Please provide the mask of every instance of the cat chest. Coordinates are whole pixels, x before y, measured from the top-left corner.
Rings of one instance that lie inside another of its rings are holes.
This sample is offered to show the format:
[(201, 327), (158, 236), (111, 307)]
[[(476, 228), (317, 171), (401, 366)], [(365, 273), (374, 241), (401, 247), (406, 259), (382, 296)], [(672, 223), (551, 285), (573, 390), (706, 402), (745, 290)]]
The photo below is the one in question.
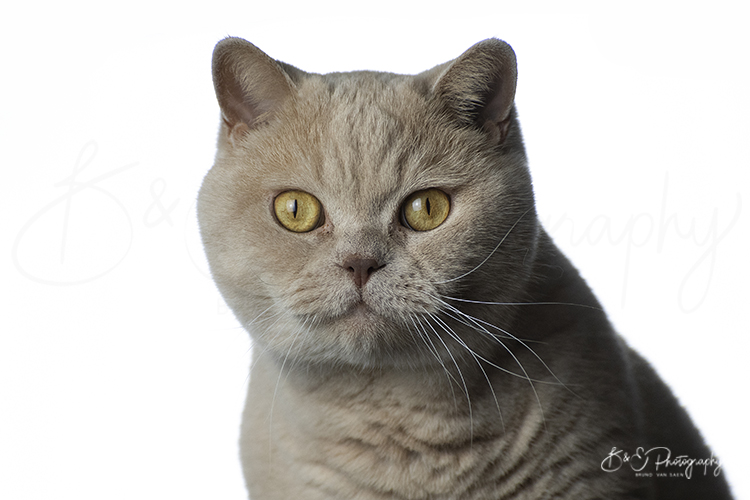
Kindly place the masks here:
[(533, 456), (535, 445), (542, 438), (543, 424), (533, 414), (522, 420), (511, 430), (505, 430), (498, 419), (488, 424), (480, 414), (476, 421), (442, 415), (422, 415), (419, 419), (407, 418), (385, 421), (370, 417), (350, 420), (348, 428), (338, 427), (336, 432), (310, 440), (304, 452), (294, 457), (300, 476), (307, 485), (326, 492), (329, 498), (525, 498), (517, 494), (527, 488), (530, 480), (536, 474)]

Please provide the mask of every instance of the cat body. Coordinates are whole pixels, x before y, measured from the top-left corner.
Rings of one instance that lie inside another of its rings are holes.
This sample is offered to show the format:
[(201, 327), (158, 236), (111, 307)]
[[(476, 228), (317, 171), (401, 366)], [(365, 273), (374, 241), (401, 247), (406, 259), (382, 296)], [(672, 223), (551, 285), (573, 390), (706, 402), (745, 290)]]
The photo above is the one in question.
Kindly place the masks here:
[(244, 40), (229, 37), (215, 48), (213, 74), (222, 117), (216, 161), (201, 187), (198, 210), (202, 236), (214, 279), (229, 306), (255, 339), (254, 358), (241, 436), (242, 461), (252, 499), (499, 499), (586, 498), (719, 499), (731, 497), (718, 467), (695, 467), (690, 479), (639, 476), (633, 464), (649, 461), (639, 472), (653, 472), (658, 448), (698, 460), (713, 457), (688, 417), (652, 369), (617, 336), (587, 285), (539, 225), (514, 100), (516, 80), (515, 54), (506, 43), (494, 39), (480, 42), (455, 60), (414, 76), (369, 72), (311, 74), (272, 59)]

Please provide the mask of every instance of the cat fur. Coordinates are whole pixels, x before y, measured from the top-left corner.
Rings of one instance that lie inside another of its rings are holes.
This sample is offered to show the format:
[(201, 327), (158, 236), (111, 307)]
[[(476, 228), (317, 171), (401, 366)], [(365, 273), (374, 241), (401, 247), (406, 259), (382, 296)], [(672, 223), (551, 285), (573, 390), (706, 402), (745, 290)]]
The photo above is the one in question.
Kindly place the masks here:
[[(494, 38), (479, 43), (454, 60), (414, 76), (369, 72), (312, 74), (273, 59), (245, 40), (227, 37), (214, 48), (213, 77), (222, 115), (215, 163), (200, 189), (198, 209), (200, 228), (212, 275), (227, 304), (254, 339), (253, 364), (241, 433), (241, 459), (252, 499), (729, 499), (725, 477), (696, 467), (691, 478), (637, 477), (629, 463), (610, 473), (604, 470), (605, 459), (614, 447), (632, 454), (640, 447), (669, 447), (673, 453), (701, 459), (713, 456), (687, 415), (651, 367), (616, 334), (586, 283), (541, 227), (534, 208), (534, 196), (515, 106), (516, 60), (511, 46)], [(324, 206), (324, 224), (309, 233), (292, 233), (273, 217), (273, 198), (291, 188), (312, 193)], [(431, 231), (412, 231), (401, 222), (400, 208), (408, 194), (435, 186), (450, 196), (451, 210), (445, 222)], [(379, 263), (364, 285), (358, 286), (343, 263), (356, 256)]]

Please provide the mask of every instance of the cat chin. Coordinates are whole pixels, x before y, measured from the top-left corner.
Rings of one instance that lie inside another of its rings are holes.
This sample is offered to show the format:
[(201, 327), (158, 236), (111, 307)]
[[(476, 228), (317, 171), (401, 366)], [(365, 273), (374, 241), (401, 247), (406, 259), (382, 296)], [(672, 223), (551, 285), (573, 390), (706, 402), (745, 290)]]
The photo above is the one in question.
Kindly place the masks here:
[[(414, 356), (415, 347), (406, 323), (381, 315), (363, 302), (360, 302), (337, 316), (317, 320), (315, 325), (305, 332), (303, 336), (297, 339), (298, 348), (290, 349), (285, 347), (277, 350), (286, 352), (293, 351), (301, 354), (295, 364), (305, 363), (347, 365), (360, 368), (391, 366), (402, 364), (398, 359), (403, 353), (411, 353), (410, 357)], [(299, 323), (310, 323), (309, 319)]]
[(351, 307), (347, 308), (343, 313), (338, 316), (322, 323), (322, 327), (338, 337), (347, 338), (357, 338), (361, 339), (374, 338), (382, 338), (385, 331), (393, 330), (395, 326), (392, 321), (380, 315), (365, 303), (360, 301)]
[(344, 314), (342, 319), (346, 319), (355, 323), (356, 324), (365, 324), (371, 321), (377, 315), (364, 301), (360, 301), (348, 309)]

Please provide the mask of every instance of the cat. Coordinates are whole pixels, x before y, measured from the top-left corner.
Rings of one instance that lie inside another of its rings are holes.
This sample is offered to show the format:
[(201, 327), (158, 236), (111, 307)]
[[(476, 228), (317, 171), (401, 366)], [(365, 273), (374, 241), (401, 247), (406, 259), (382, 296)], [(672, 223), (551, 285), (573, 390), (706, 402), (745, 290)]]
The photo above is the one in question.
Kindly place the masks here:
[(200, 188), (198, 204), (200, 231), (213, 277), (227, 304), (254, 339), (253, 363), (241, 432), (241, 460), (252, 499), (731, 499), (721, 467), (678, 402), (650, 366), (616, 334), (588, 286), (540, 225), (514, 101), (517, 76), (515, 52), (503, 41), (488, 38), (453, 60), (414, 76), (365, 71), (319, 75), (273, 59), (244, 39), (228, 38), (218, 43), (213, 54), (213, 79), (222, 117), (215, 162)]

